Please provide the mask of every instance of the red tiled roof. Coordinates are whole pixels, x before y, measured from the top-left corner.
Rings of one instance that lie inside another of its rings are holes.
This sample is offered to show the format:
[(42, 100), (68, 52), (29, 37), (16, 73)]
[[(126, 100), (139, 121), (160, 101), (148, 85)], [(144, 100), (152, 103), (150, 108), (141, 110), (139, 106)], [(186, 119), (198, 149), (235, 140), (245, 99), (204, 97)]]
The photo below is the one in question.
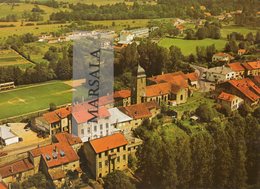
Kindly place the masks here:
[(185, 78), (184, 74), (185, 75), (183, 72), (179, 71), (179, 72), (170, 73), (154, 76), (147, 79), (156, 83), (174, 82), (175, 78), (175, 76), (183, 76), (183, 80)]
[(83, 142), (81, 141), (80, 137), (74, 135), (66, 132), (61, 132), (63, 133), (59, 133), (55, 135), (55, 136), (59, 143), (68, 143), (70, 145), (79, 144)]
[(110, 104), (114, 102), (114, 99), (112, 95), (109, 95), (105, 96), (99, 97), (99, 106), (104, 106)]
[(246, 49), (239, 49), (238, 52), (245, 53), (246, 51)]
[(253, 80), (259, 87), (260, 83), (260, 74), (259, 76), (255, 76), (254, 75)]
[(94, 150), (97, 154), (101, 152), (103, 152), (112, 149), (122, 146), (127, 145), (127, 143), (128, 143), (126, 139), (122, 133), (115, 133), (115, 134), (96, 139), (90, 141), (90, 144)]
[(244, 71), (245, 69), (241, 64), (240, 62), (235, 62), (237, 63), (231, 63), (227, 65), (229, 66), (231, 70), (236, 72), (237, 71)]
[(260, 61), (254, 61), (256, 62), (251, 62), (243, 63), (243, 65), (247, 70), (251, 70), (260, 69)]
[(186, 77), (191, 81), (198, 81), (199, 78), (197, 73), (196, 72), (192, 72), (192, 73), (185, 74)]
[(114, 94), (114, 98), (127, 98), (131, 96), (131, 90), (127, 89), (125, 90), (115, 91)]
[[(34, 149), (30, 151), (33, 157), (36, 157), (41, 155), (46, 164), (49, 168), (52, 167), (61, 165), (65, 164), (79, 160), (79, 158), (78, 156), (71, 146), (67, 143), (57, 143)], [(63, 157), (61, 156), (61, 152), (65, 152), (65, 156)], [(55, 152), (57, 156), (56, 160), (53, 156), (53, 155)], [(48, 155), (50, 158), (50, 160), (45, 159)]]
[(227, 101), (232, 101), (235, 97), (236, 96), (228, 93), (222, 92), (221, 93), (218, 97), (218, 99), (219, 99)]
[(245, 79), (237, 80), (232, 80), (228, 81), (228, 82), (242, 93), (248, 98), (252, 101), (257, 101), (260, 97), (260, 88), (253, 83), (249, 78), (243, 78)]
[(152, 115), (147, 106), (145, 103), (139, 103), (141, 104), (136, 104), (129, 106), (123, 107), (119, 107), (120, 110), (131, 117), (135, 119), (147, 118), (152, 116)]
[(50, 124), (60, 121), (60, 119), (58, 115), (53, 111), (54, 112), (50, 112), (43, 114), (43, 118)]
[(68, 117), (71, 113), (71, 107), (63, 107), (65, 108), (61, 108), (54, 111), (60, 118), (64, 118)]
[(5, 178), (19, 173), (28, 171), (34, 168), (33, 164), (27, 159), (24, 159), (13, 163), (11, 163), (2, 167), (0, 167), (0, 175), (3, 177), (1, 178)]
[(7, 189), (7, 186), (2, 182), (0, 182), (0, 189)]
[(171, 90), (171, 84), (169, 83), (158, 83), (160, 84), (151, 85), (146, 87), (146, 96), (148, 97), (159, 96), (167, 94), (169, 94)]

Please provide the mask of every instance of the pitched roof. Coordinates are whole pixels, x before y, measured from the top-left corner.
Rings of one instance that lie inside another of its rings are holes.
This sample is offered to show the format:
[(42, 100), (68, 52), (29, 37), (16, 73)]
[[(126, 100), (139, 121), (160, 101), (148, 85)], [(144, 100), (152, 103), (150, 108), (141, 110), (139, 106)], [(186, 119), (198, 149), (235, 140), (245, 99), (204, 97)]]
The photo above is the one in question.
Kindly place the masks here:
[(111, 135), (96, 139), (89, 141), (90, 144), (94, 150), (97, 154), (101, 152), (103, 152), (112, 149), (122, 146), (127, 145), (127, 143), (128, 143), (126, 139), (122, 133), (116, 133), (112, 135)]
[(221, 93), (218, 97), (218, 99), (226, 101), (231, 101), (237, 96), (228, 93), (222, 92)]
[(2, 182), (0, 182), (0, 189), (7, 189), (7, 186)]
[(147, 97), (160, 96), (162, 95), (169, 94), (171, 90), (171, 84), (169, 83), (158, 83), (160, 84), (151, 85), (146, 87), (146, 94), (145, 94)]
[(138, 119), (151, 117), (152, 115), (147, 105), (145, 104), (147, 103), (139, 103), (141, 104), (136, 104), (124, 107), (119, 107), (120, 110), (134, 119)]
[(232, 70), (236, 72), (239, 71), (244, 71), (245, 69), (241, 64), (240, 62), (235, 62), (237, 63), (231, 63), (227, 65), (230, 67), (231, 71)]
[(43, 118), (50, 124), (60, 121), (60, 119), (58, 115), (53, 111), (54, 112), (50, 112), (43, 114)]
[(237, 80), (231, 80), (227, 82), (229, 83), (243, 94), (252, 101), (257, 101), (260, 97), (260, 88), (253, 83), (249, 78), (243, 78), (245, 79)]
[(192, 72), (192, 73), (185, 74), (186, 77), (191, 81), (198, 81), (199, 77), (197, 73), (196, 72)]
[(112, 124), (125, 122), (133, 120), (132, 119), (132, 118), (122, 112), (117, 108), (115, 107), (116, 108), (112, 108), (108, 109), (109, 112), (111, 116), (110, 115), (109, 122)]
[[(95, 116), (93, 115), (88, 111), (93, 107), (89, 105), (84, 104), (86, 105), (84, 106), (78, 106), (77, 111), (73, 112), (72, 114), (75, 120), (78, 124), (83, 123), (85, 123), (92, 119)], [(99, 113), (95, 114), (98, 118), (106, 118), (110, 116), (110, 115), (106, 107), (103, 106), (98, 109), (98, 112)]]
[[(147, 79), (156, 83), (160, 83), (171, 82), (175, 83), (176, 82), (180, 82), (180, 80), (184, 79), (185, 81), (186, 77), (185, 79), (185, 74), (183, 72), (179, 71), (179, 72), (170, 73), (154, 76)], [(177, 77), (175, 76), (183, 76), (181, 77), (175, 78)]]
[(56, 180), (61, 179), (66, 177), (66, 174), (64, 170), (60, 169), (51, 169), (49, 170), (48, 171), (49, 175), (51, 176), (52, 180)]
[(2, 138), (4, 140), (12, 138), (17, 137), (11, 130), (11, 128), (5, 125), (0, 125), (0, 138)]
[(127, 89), (123, 90), (117, 91), (114, 92), (114, 98), (127, 98), (131, 96), (131, 90)]
[(214, 56), (226, 57), (233, 58), (233, 56), (231, 56), (231, 55), (227, 53), (220, 52), (213, 55)]
[(23, 172), (30, 170), (34, 168), (33, 164), (27, 159), (22, 159), (24, 160), (17, 161), (13, 163), (8, 164), (2, 167), (0, 167), (0, 176), (1, 174), (2, 178), (4, 178)]
[(215, 67), (208, 69), (208, 72), (213, 73), (223, 74), (227, 74), (233, 72), (233, 70), (231, 68), (223, 66), (218, 66), (220, 67)]
[(59, 143), (68, 143), (70, 145), (79, 144), (83, 142), (81, 140), (80, 137), (74, 135), (66, 132), (61, 132), (63, 133), (57, 133), (55, 136)]
[[(77, 154), (71, 146), (67, 143), (56, 143), (49, 145), (31, 150), (30, 152), (34, 158), (41, 155), (46, 164), (49, 168), (52, 167), (61, 165), (65, 164), (79, 160), (79, 158)], [(65, 155), (63, 156), (60, 154), (64, 153)], [(49, 157), (49, 161), (48, 159)]]
[(243, 65), (247, 70), (251, 70), (260, 69), (260, 61), (254, 61), (256, 62), (251, 62), (243, 63)]

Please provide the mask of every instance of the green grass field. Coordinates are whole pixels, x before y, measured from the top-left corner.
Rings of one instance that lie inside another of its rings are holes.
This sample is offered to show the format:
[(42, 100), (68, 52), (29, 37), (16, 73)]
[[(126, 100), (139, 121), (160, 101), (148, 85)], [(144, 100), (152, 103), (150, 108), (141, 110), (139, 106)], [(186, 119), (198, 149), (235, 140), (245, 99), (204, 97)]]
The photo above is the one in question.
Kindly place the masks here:
[(254, 35), (258, 30), (259, 32), (260, 28), (251, 28), (247, 27), (233, 26), (224, 26), (221, 30), (221, 36), (224, 38), (226, 38), (228, 34), (233, 33), (231, 32), (236, 32), (240, 33), (244, 35), (249, 34), (247, 33), (252, 32)]
[(196, 54), (196, 46), (208, 46), (214, 44), (215, 44), (216, 49), (220, 50), (224, 50), (223, 49), (226, 43), (226, 40), (216, 40), (212, 39), (196, 40), (188, 40), (173, 38), (164, 38), (159, 41), (159, 45), (164, 47), (168, 48), (173, 45), (179, 47), (184, 55), (188, 55), (192, 53), (195, 54)]
[(53, 102), (57, 105), (62, 105), (67, 103), (71, 103), (72, 99), (72, 95), (71, 86), (68, 85), (60, 81), (54, 81), (46, 83), (43, 84), (26, 86), (9, 91), (4, 92), (0, 92), (0, 119), (6, 118), (10, 117), (24, 114), (36, 111), (43, 109), (49, 108), (49, 104)]
[(22, 57), (14, 51), (12, 50), (1, 50), (0, 53), (0, 66), (11, 66), (15, 65), (17, 66), (26, 67), (32, 65), (32, 63), (31, 63)]

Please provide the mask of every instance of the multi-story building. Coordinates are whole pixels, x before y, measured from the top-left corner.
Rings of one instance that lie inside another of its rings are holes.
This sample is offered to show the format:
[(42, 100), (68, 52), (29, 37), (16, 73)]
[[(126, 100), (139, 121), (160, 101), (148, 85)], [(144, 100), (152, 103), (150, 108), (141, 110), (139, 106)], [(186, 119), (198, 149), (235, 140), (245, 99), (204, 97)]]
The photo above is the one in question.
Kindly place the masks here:
[(232, 94), (237, 96), (244, 100), (244, 102), (251, 106), (257, 105), (259, 103), (260, 95), (260, 89), (252, 80), (248, 78), (243, 78), (245, 79), (237, 80), (233, 80), (227, 81), (216, 86), (216, 92), (220, 92), (218, 93), (224, 92)]
[(243, 99), (239, 98), (238, 96), (223, 92), (221, 92), (221, 93), (217, 98), (218, 102), (223, 106), (227, 107), (232, 111), (236, 110), (240, 107), (243, 102)]
[(218, 67), (214, 67), (207, 70), (206, 75), (206, 79), (209, 81), (219, 83), (224, 82), (228, 80), (235, 79), (236, 75), (236, 71), (235, 73), (231, 68), (224, 66), (220, 66)]
[(61, 133), (54, 137), (56, 138), (53, 144), (41, 147), (34, 149), (29, 152), (29, 159), (32, 163), (34, 167), (34, 172), (36, 173), (40, 170), (45, 174), (48, 179), (52, 180), (55, 187), (60, 188), (65, 184), (67, 176), (68, 171), (72, 171), (76, 172), (80, 175), (82, 171), (81, 171), (79, 163), (79, 157), (73, 147), (77, 144), (82, 144), (79, 138), (74, 136), (69, 136), (65, 133)]
[(43, 114), (41, 117), (38, 117), (32, 120), (32, 126), (37, 130), (39, 130), (49, 134), (50, 135), (54, 135), (57, 133), (63, 132), (67, 132), (71, 133), (71, 127), (72, 123), (71, 118), (71, 107), (63, 107), (65, 108), (61, 108), (54, 111)]
[(75, 135), (80, 137), (83, 142), (109, 135), (111, 135), (114, 131), (114, 127), (109, 120), (110, 114), (107, 108), (103, 106), (99, 107), (98, 110), (96, 121), (91, 121), (94, 117), (89, 111), (92, 107), (87, 103), (89, 102), (84, 102), (73, 107), (72, 118), (73, 125), (72, 129), (72, 133)]
[(123, 170), (127, 168), (128, 160), (127, 141), (123, 134), (119, 133), (115, 133), (115, 134), (97, 139), (91, 140), (85, 144), (84, 149), (85, 156), (87, 160), (88, 167), (90, 168), (91, 172), (96, 179), (103, 177), (112, 172), (116, 170)]
[(234, 72), (235, 72), (235, 77), (233, 78), (237, 79), (241, 79), (245, 77), (245, 69), (243, 65), (239, 62), (235, 62), (237, 63), (231, 63), (226, 65)]
[(259, 76), (260, 74), (260, 61), (255, 61), (253, 62), (249, 62), (243, 63), (244, 68), (245, 66), (246, 71), (246, 75), (249, 76)]
[(214, 54), (212, 58), (212, 62), (221, 62), (228, 63), (235, 58), (230, 55), (229, 54), (220, 52), (221, 53), (218, 53)]
[(34, 166), (30, 160), (26, 158), (15, 162), (12, 162), (1, 167), (0, 168), (0, 181), (3, 181), (6, 185), (10, 185), (15, 182), (22, 182), (29, 178), (28, 177), (33, 175), (35, 174), (34, 167)]
[(123, 106), (127, 106), (131, 105), (131, 90), (127, 89), (123, 90), (117, 91), (114, 92), (114, 96), (115, 102), (114, 102), (116, 107)]

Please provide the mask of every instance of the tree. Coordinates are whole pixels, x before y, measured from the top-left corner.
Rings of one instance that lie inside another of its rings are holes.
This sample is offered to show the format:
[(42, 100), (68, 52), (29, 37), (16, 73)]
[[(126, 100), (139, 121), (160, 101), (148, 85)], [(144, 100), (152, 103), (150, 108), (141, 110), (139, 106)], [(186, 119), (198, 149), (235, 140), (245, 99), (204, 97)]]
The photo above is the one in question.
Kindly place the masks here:
[(177, 71), (179, 66), (182, 62), (182, 61), (184, 58), (183, 54), (182, 53), (180, 48), (176, 46), (172, 46), (170, 47), (169, 58), (169, 64), (167, 66), (167, 70), (168, 72), (172, 72)]
[(197, 31), (196, 35), (199, 40), (201, 40), (207, 38), (208, 34), (208, 31), (206, 27), (202, 27), (204, 28), (199, 28)]
[(254, 44), (254, 40), (255, 42), (254, 37), (254, 36), (252, 32), (251, 32), (246, 35), (246, 39), (251, 45)]
[(206, 122), (212, 121), (216, 116), (217, 113), (216, 110), (211, 107), (207, 104), (202, 104), (196, 109), (196, 113), (199, 117), (201, 121)]
[(226, 52), (230, 52), (237, 53), (238, 49), (238, 45), (237, 45), (236, 41), (232, 40), (228, 42), (227, 42), (225, 46), (225, 50)]
[(255, 40), (255, 44), (260, 44), (260, 34), (259, 30), (256, 34)]
[(201, 131), (203, 132), (197, 132), (191, 136), (191, 140), (192, 162), (192, 169), (193, 167), (191, 184), (192, 188), (212, 188), (213, 181), (214, 159), (214, 141), (211, 135), (206, 131)]
[(124, 172), (117, 170), (113, 172), (108, 174), (104, 179), (104, 188), (107, 189), (134, 189), (136, 188), (134, 184), (132, 183), (131, 183), (130, 179)]

